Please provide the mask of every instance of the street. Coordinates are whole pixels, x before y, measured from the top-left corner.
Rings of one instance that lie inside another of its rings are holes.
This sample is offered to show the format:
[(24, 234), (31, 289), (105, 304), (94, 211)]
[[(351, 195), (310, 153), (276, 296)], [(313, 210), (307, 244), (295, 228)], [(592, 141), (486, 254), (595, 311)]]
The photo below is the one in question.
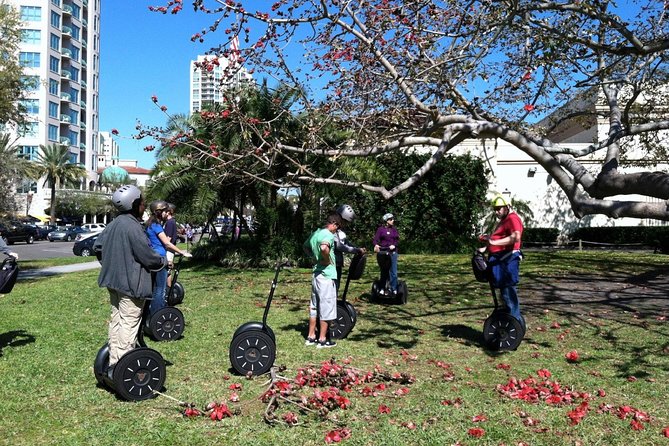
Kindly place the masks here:
[[(50, 242), (46, 240), (41, 240), (33, 243), (34, 244), (18, 243), (9, 246), (10, 249), (18, 254), (20, 260), (36, 260), (48, 258), (70, 257), (74, 256), (72, 249), (74, 242), (68, 242), (60, 241)], [(91, 257), (91, 260), (95, 260), (95, 257)]]

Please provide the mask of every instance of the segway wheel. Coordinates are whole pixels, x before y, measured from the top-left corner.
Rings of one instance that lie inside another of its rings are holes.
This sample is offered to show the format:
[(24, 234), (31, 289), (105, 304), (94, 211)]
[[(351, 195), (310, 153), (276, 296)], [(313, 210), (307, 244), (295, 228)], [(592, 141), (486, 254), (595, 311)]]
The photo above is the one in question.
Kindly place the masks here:
[(94, 363), (94, 374), (98, 384), (104, 384), (103, 378), (109, 363), (109, 357), (110, 353), (109, 350), (109, 346), (110, 345), (106, 344), (102, 347), (101, 347), (96, 356)]
[(177, 281), (172, 285), (172, 289), (171, 293), (168, 293), (167, 300), (168, 305), (173, 306), (178, 305), (182, 303), (185, 295), (185, 291), (183, 285)]
[(337, 318), (330, 322), (330, 337), (336, 339), (342, 339), (346, 338), (352, 329), (354, 324), (348, 309), (344, 302), (340, 301), (337, 304)]
[(354, 327), (357, 321), (357, 312), (352, 304), (348, 302), (343, 302), (346, 307), (351, 318), (352, 323), (352, 327)]
[(488, 317), (484, 323), (483, 333), (484, 341), (491, 350), (507, 351), (516, 350), (522, 341), (524, 335), (524, 331), (520, 321), (509, 314), (504, 312), (495, 311), (492, 315)]
[(157, 341), (172, 341), (180, 338), (183, 334), (185, 326), (183, 313), (177, 307), (166, 307), (157, 311), (148, 321), (148, 327), (151, 337)]
[(399, 281), (398, 286), (396, 301), (397, 304), (404, 305), (407, 303), (408, 299), (408, 291), (407, 287), (406, 282), (402, 281)]
[(380, 281), (374, 281), (372, 285), (371, 292), (371, 299), (373, 300), (377, 300), (379, 296), (379, 291), (381, 288), (379, 282)]
[(234, 337), (230, 345), (229, 358), (234, 370), (241, 375), (246, 375), (250, 373), (253, 375), (260, 375), (268, 372), (274, 363), (276, 355), (276, 346), (273, 340), (265, 331), (259, 330), (250, 330), (241, 333)]
[(160, 391), (163, 387), (166, 376), (166, 366), (163, 357), (155, 350), (148, 348), (137, 348), (123, 355), (116, 365), (113, 374), (114, 389), (121, 398), (131, 401), (138, 401), (156, 397), (154, 390)]

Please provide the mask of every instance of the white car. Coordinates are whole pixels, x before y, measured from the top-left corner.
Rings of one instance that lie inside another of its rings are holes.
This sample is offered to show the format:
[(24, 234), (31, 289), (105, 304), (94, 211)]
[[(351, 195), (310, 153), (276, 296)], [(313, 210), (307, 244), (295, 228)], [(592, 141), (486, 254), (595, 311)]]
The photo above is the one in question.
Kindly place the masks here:
[(82, 225), (82, 227), (88, 229), (92, 232), (100, 232), (104, 230), (106, 225), (101, 223), (89, 223), (91, 224), (86, 224)]

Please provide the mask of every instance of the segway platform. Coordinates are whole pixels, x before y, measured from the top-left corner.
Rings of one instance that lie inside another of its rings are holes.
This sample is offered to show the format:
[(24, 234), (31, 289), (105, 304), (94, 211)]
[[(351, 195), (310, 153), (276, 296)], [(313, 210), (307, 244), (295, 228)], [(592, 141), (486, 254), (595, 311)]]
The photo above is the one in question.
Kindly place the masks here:
[[(390, 288), (389, 280), (383, 283), (379, 280), (375, 280), (372, 285), (371, 294), (372, 300), (387, 300), (394, 303), (402, 305), (406, 304), (408, 301), (408, 290), (406, 282), (398, 279), (397, 286), (397, 293), (393, 293)], [(389, 271), (391, 267), (391, 256), (392, 252), (386, 249), (381, 249), (377, 254), (377, 262), (381, 271)]]

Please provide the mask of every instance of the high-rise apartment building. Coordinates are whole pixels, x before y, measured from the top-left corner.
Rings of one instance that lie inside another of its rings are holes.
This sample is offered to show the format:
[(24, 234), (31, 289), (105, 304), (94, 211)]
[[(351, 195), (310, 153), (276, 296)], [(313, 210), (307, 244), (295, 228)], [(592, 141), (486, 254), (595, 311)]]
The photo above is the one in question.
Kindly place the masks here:
[[(97, 179), (97, 155), (99, 144), (98, 128), (99, 116), (100, 22), (100, 0), (8, 0), (8, 4), (19, 11), (22, 24), (22, 37), (19, 56), (30, 91), (24, 104), (28, 112), (29, 123), (20, 129), (8, 127), (4, 129), (18, 136), (17, 145), (25, 158), (37, 159), (40, 145), (63, 144), (68, 146), (71, 162), (80, 164), (86, 168), (89, 177), (81, 185), (81, 189), (92, 189)], [(30, 214), (43, 214), (43, 210), (49, 206), (50, 189), (40, 181), (26, 184), (18, 192), (17, 199), (24, 193)]]
[[(252, 75), (243, 67), (230, 67), (230, 60), (222, 57), (216, 59), (217, 64), (206, 64), (205, 61), (212, 61), (212, 56), (199, 55), (196, 60), (190, 61), (190, 115), (201, 110), (208, 105), (223, 102), (223, 92), (229, 88), (233, 88), (253, 80)], [(208, 65), (212, 71), (200, 68), (204, 65)], [(230, 76), (225, 71), (234, 71), (234, 75)]]

